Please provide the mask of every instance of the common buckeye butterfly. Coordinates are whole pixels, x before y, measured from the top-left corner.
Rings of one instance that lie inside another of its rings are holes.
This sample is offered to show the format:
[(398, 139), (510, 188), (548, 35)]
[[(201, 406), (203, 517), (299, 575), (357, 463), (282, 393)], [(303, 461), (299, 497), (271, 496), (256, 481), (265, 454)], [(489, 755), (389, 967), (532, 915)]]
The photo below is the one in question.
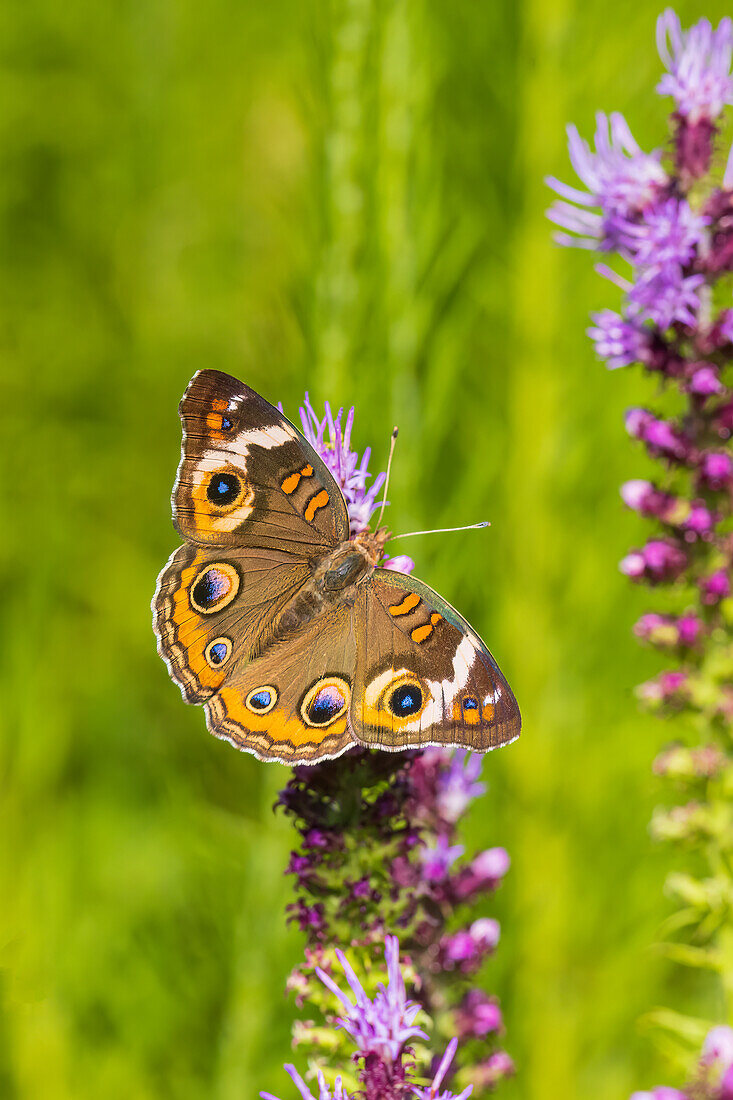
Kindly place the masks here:
[(152, 606), (158, 649), (187, 703), (204, 704), (209, 731), (261, 759), (299, 765), (337, 756), (356, 744), (392, 751), (438, 744), (486, 750), (511, 742), (520, 734), (520, 713), (513, 693), (486, 646), (469, 625), (447, 602), (416, 578), (379, 567), (388, 530), (364, 531), (351, 538), (346, 502), (328, 467), (293, 424), (279, 411), (246, 385), (223, 373), (208, 368), (195, 374), (179, 406), (183, 427), (182, 455), (172, 496), (173, 524), (184, 540), (160, 573)]

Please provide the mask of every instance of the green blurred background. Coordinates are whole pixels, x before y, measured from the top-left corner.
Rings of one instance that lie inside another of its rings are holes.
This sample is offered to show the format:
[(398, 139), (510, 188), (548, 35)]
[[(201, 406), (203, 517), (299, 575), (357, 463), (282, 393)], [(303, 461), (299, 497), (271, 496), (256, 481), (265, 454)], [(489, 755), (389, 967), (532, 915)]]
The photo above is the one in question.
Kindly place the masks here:
[[(649, 598), (619, 575), (616, 561), (643, 535), (641, 522), (621, 510), (617, 484), (645, 468), (623, 433), (622, 410), (651, 394), (651, 383), (632, 373), (606, 374), (584, 334), (588, 309), (614, 303), (585, 256), (551, 246), (543, 174), (570, 177), (563, 138), (566, 120), (592, 131), (594, 109), (622, 109), (643, 146), (661, 143), (668, 105), (652, 93), (660, 68), (653, 45), (657, 4), (491, 0), (210, 1), (9, 0), (1, 7), (0, 267), (4, 464), (0, 902), (0, 1096), (9, 1100), (248, 1100), (264, 1087), (291, 1097), (283, 1072), (294, 1008), (281, 991), (287, 971), (300, 958), (301, 936), (284, 925), (289, 828), (270, 808), (286, 774), (207, 736), (201, 710), (185, 707), (156, 655), (148, 608), (157, 572), (175, 545), (168, 500), (179, 453), (178, 399), (195, 369), (231, 371), (294, 414), (301, 394), (357, 406), (356, 444), (372, 446), (380, 469), (393, 422), (401, 426), (388, 519), (397, 530), (491, 518), (490, 532), (415, 540), (418, 573), (460, 607), (488, 639), (514, 686), (526, 720), (521, 742), (485, 760), (490, 789), (466, 827), (468, 845), (506, 845), (514, 865), (493, 906), (504, 936), (484, 980), (501, 997), (518, 1077), (502, 1089), (507, 1100), (611, 1100), (670, 1077), (661, 1052), (635, 1021), (656, 1003), (697, 1011), (712, 993), (665, 962), (649, 948), (667, 908), (661, 884), (672, 857), (650, 844), (646, 824), (660, 792), (649, 767), (656, 748), (673, 731), (637, 714), (631, 688), (660, 666), (631, 639), (630, 626)], [(677, 5), (684, 23), (702, 15), (699, 3)], [(717, 0), (705, 9), (717, 21), (726, 6)]]

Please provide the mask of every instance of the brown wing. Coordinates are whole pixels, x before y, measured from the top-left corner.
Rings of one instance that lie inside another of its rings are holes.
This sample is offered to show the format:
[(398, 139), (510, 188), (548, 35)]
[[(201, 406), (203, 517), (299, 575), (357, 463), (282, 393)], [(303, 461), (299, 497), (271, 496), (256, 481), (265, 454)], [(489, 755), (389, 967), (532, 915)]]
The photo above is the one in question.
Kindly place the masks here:
[(188, 542), (173, 554), (160, 574), (152, 604), (154, 629), (158, 637), (158, 649), (188, 703), (201, 703), (219, 689), (237, 666), (255, 658), (267, 643), (279, 613), (311, 575), (308, 559), (275, 549), (244, 549), (233, 547), (202, 547)]
[(508, 743), (519, 737), (521, 725), (520, 711), (511, 689), (488, 649), (466, 621), (429, 587), (413, 577), (381, 569), (362, 587), (355, 608), (355, 627), (360, 640), (350, 718), (354, 733), (360, 742), (392, 751), (429, 744), (460, 745), (482, 752)]
[(205, 545), (269, 548), (298, 554), (319, 554), (349, 537), (348, 513), (341, 491), (320, 457), (290, 421), (249, 387), (220, 371), (199, 370), (189, 385), (179, 407), (183, 428), (182, 456), (172, 497), (174, 525), (183, 538)]
[(341, 607), (273, 645), (264, 656), (249, 663), (240, 662), (217, 693), (206, 704), (207, 723), (211, 733), (264, 760), (281, 762), (292, 765), (336, 757), (356, 744), (348, 725), (348, 713), (351, 700), (355, 651), (351, 608)]

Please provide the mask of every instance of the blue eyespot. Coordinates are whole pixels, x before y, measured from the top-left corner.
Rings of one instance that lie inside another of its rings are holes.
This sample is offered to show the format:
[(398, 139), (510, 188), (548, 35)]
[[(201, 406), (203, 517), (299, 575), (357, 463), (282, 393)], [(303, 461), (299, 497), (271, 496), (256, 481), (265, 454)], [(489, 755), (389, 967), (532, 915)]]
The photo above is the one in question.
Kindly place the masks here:
[(463, 701), (463, 710), (474, 710), (478, 709), (478, 702), (476, 698), (471, 696), (467, 696)]
[(308, 718), (313, 725), (323, 725), (334, 719), (346, 706), (346, 699), (344, 694), (336, 685), (329, 685), (322, 688), (315, 696), (307, 707)]
[(226, 643), (222, 641), (213, 644), (210, 648), (209, 654), (211, 662), (216, 665), (220, 665), (226, 659), (228, 652), (228, 647)]
[(389, 701), (389, 708), (394, 715), (401, 718), (415, 714), (420, 710), (423, 699), (422, 691), (417, 684), (403, 684), (392, 692)]
[(208, 610), (228, 595), (232, 587), (231, 578), (224, 572), (216, 568), (210, 568), (202, 574), (193, 587), (192, 595), (196, 605), (203, 610)]
[(241, 489), (241, 483), (238, 477), (232, 474), (224, 473), (217, 473), (211, 479), (207, 488), (207, 496), (210, 502), (220, 507), (229, 505), (239, 496)]
[(205, 657), (211, 667), (217, 668), (225, 663), (231, 655), (232, 651), (232, 644), (230, 639), (226, 637), (221, 637), (210, 642), (205, 651)]
[(263, 691), (255, 691), (249, 698), (248, 702), (254, 711), (266, 711), (272, 702), (272, 693), (265, 688)]
[(221, 427), (222, 430), (228, 432), (232, 430), (233, 426), (232, 420), (225, 416), (222, 416)]

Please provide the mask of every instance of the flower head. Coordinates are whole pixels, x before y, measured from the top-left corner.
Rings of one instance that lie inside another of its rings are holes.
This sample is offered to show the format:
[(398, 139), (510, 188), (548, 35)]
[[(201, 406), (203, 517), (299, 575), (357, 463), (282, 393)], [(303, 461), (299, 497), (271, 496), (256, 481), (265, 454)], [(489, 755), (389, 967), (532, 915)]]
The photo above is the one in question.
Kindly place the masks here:
[[(298, 1089), (302, 1100), (350, 1100), (349, 1095), (343, 1087), (341, 1076), (337, 1077), (335, 1083), (333, 1091), (329, 1090), (322, 1072), (318, 1069), (317, 1076), (319, 1091), (317, 1097), (313, 1095), (305, 1082), (292, 1064), (286, 1064), (284, 1068), (290, 1076)], [(260, 1092), (261, 1100), (279, 1100), (273, 1094), (266, 1092)]]
[(669, 181), (660, 163), (661, 152), (646, 154), (639, 148), (622, 114), (596, 115), (595, 153), (580, 136), (575, 125), (568, 126), (568, 145), (572, 167), (587, 189), (583, 191), (550, 177), (546, 182), (562, 198), (548, 210), (548, 217), (568, 233), (556, 234), (556, 240), (563, 244), (578, 244), (585, 247), (616, 247), (619, 229), (615, 221), (618, 217), (626, 219), (640, 214), (663, 192)]
[(447, 837), (443, 833), (437, 837), (434, 845), (424, 845), (420, 852), (423, 865), (423, 875), (428, 882), (442, 882), (447, 878), (450, 868), (455, 861), (464, 851), (463, 845), (450, 845)]
[(619, 243), (619, 250), (636, 266), (658, 270), (671, 264), (683, 267), (692, 261), (711, 219), (693, 210), (685, 198), (666, 197), (652, 204), (646, 209), (642, 218), (616, 215), (614, 220), (616, 237)]
[(336, 953), (354, 998), (353, 1002), (320, 967), (315, 970), (321, 981), (338, 999), (344, 1010), (339, 1023), (352, 1038), (362, 1055), (375, 1054), (385, 1062), (395, 1062), (406, 1044), (414, 1037), (427, 1038), (425, 1032), (413, 1023), (420, 1010), (419, 1003), (407, 1001), (405, 985), (399, 962), (399, 942), (396, 936), (386, 936), (385, 957), (388, 975), (388, 985), (380, 985), (373, 999), (369, 998), (344, 953), (338, 949)]
[(472, 801), (486, 792), (486, 785), (478, 781), (481, 773), (482, 757), (478, 754), (462, 749), (456, 749), (450, 754), (448, 764), (439, 773), (437, 784), (437, 807), (444, 820), (451, 823), (457, 822), (463, 815)]
[(733, 78), (730, 71), (733, 51), (733, 24), (730, 18), (723, 18), (715, 31), (708, 19), (701, 19), (684, 33), (678, 15), (669, 7), (659, 17), (657, 23), (657, 43), (660, 57), (668, 71), (657, 85), (657, 91), (662, 95), (671, 95), (675, 100), (678, 114), (693, 124), (705, 120), (712, 121), (719, 115), (725, 105), (733, 103)]
[(366, 485), (371, 476), (368, 471), (371, 449), (367, 446), (360, 460), (357, 452), (351, 450), (351, 435), (354, 418), (354, 407), (350, 409), (342, 428), (343, 409), (339, 409), (335, 419), (329, 403), (325, 402), (325, 415), (323, 419), (318, 418), (306, 393), (304, 405), (300, 408), (300, 417), (304, 435), (324, 461), (342, 490), (347, 504), (352, 535), (364, 530), (368, 525), (373, 514), (381, 504), (377, 499), (385, 480), (385, 473), (379, 473), (371, 485)]
[(605, 310), (590, 315), (594, 324), (587, 331), (594, 343), (597, 356), (605, 361), (609, 369), (616, 369), (636, 362), (649, 363), (651, 354), (651, 343), (650, 334), (647, 329), (635, 321), (626, 319), (612, 310)]
[(457, 1047), (457, 1041), (454, 1037), (449, 1044), (435, 1074), (433, 1082), (428, 1087), (414, 1087), (412, 1091), (414, 1097), (418, 1100), (465, 1100), (473, 1092), (473, 1085), (469, 1085), (458, 1095), (448, 1091), (439, 1092), (440, 1088), (454, 1058)]

